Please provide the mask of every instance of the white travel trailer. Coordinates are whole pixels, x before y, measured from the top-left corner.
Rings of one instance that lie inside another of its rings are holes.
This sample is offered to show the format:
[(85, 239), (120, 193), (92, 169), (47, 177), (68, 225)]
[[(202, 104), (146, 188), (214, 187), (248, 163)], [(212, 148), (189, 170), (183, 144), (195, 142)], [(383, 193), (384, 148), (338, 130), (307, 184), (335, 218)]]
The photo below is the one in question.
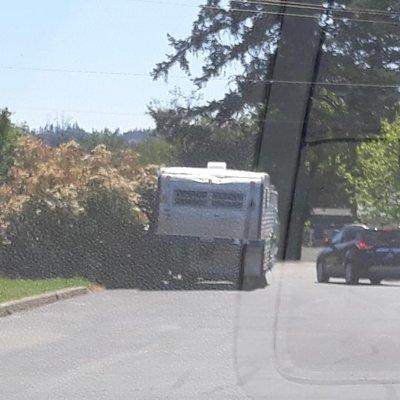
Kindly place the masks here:
[[(225, 163), (209, 162), (207, 168), (193, 168), (175, 167), (161, 168), (159, 175), (159, 209), (157, 233), (165, 238), (174, 239), (181, 251), (177, 253), (176, 267), (182, 275), (195, 274), (210, 276), (230, 276), (234, 273), (240, 274), (244, 282), (253, 280), (266, 283), (265, 272), (272, 267), (276, 251), (277, 225), (277, 193), (271, 183), (267, 173), (233, 170), (227, 169)], [(239, 266), (237, 260), (241, 261)]]

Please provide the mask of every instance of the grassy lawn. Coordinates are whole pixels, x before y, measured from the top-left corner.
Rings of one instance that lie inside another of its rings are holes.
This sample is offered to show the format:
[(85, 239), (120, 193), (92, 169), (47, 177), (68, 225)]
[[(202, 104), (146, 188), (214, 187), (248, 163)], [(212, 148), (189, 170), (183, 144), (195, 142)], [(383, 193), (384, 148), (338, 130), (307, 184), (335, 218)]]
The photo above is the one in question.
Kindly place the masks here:
[(38, 280), (20, 279), (8, 279), (0, 278), (0, 303), (6, 301), (13, 300), (29, 296), (37, 295), (43, 293), (65, 288), (77, 286), (90, 286), (92, 282), (82, 279), (42, 279)]

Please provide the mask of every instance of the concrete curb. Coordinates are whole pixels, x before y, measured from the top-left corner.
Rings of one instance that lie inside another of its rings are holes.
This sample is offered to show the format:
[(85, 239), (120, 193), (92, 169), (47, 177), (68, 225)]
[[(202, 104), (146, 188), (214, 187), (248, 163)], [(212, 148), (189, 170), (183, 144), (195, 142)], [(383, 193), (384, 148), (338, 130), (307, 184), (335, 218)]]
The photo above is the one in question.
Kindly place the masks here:
[(90, 289), (86, 287), (73, 287), (71, 288), (63, 289), (35, 296), (27, 297), (17, 300), (1, 303), (0, 304), (0, 317), (4, 317), (12, 314), (17, 312), (24, 311), (34, 308), (53, 303), (61, 300), (65, 300), (71, 298), (89, 293)]

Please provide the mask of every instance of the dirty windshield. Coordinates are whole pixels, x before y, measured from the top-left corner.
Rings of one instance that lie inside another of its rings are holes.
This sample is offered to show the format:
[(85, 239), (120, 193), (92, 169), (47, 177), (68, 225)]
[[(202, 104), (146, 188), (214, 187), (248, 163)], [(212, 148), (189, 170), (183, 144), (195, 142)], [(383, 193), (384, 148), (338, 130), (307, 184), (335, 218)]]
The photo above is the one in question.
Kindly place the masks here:
[(17, 0), (2, 6), (0, 75), (0, 353), (2, 361), (0, 397), (6, 399), (319, 399), (371, 399), (400, 397), (400, 305), (400, 3), (395, 0), (86, 0), (35, 1)]

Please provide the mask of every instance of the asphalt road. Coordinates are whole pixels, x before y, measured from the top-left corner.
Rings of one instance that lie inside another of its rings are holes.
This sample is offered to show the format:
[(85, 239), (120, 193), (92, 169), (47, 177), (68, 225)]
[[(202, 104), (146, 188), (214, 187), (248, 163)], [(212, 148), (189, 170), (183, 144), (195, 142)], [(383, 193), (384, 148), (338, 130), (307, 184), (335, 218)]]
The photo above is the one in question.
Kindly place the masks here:
[(297, 400), (400, 399), (400, 284), (384, 283), (380, 288), (366, 284), (350, 287), (339, 282), (328, 284), (316, 284), (312, 262), (278, 265), (269, 278), (271, 285), (264, 289), (246, 292), (231, 290), (179, 290), (157, 291), (116, 290), (93, 294), (46, 306), (42, 308), (0, 319), (0, 398), (5, 400), (112, 399), (293, 399)]

